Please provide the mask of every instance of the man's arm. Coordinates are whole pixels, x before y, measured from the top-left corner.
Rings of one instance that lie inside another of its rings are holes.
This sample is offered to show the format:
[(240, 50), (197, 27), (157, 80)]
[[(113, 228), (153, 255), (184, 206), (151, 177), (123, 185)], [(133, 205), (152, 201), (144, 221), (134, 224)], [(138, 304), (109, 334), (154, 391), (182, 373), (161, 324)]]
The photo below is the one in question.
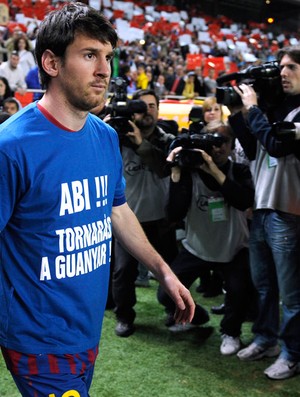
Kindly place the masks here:
[(182, 323), (191, 322), (194, 315), (195, 304), (188, 289), (184, 287), (172, 271), (168, 265), (149, 242), (141, 226), (136, 217), (129, 207), (127, 203), (120, 206), (113, 207), (112, 214), (112, 218), (113, 232), (115, 236), (129, 253), (146, 266), (155, 276), (161, 285), (174, 301), (176, 305), (175, 320)]
[(234, 89), (240, 96), (245, 108), (248, 112), (247, 119), (251, 133), (256, 137), (271, 156), (276, 157), (282, 157), (291, 154), (295, 154), (295, 150), (299, 155), (299, 141), (290, 140), (286, 141), (279, 140), (272, 135), (272, 127), (267, 118), (259, 107), (257, 106), (258, 102), (257, 95), (253, 87), (246, 84), (241, 84), (239, 87), (235, 86)]
[(129, 120), (130, 125), (131, 125), (133, 130), (128, 132), (127, 136), (131, 142), (134, 146), (135, 151), (141, 158), (143, 162), (147, 165), (157, 174), (159, 178), (163, 178), (170, 175), (170, 170), (166, 166), (166, 158), (169, 145), (173, 139), (169, 138), (164, 144), (163, 147), (159, 147), (154, 144), (147, 139), (143, 138), (142, 134), (139, 128), (133, 122)]

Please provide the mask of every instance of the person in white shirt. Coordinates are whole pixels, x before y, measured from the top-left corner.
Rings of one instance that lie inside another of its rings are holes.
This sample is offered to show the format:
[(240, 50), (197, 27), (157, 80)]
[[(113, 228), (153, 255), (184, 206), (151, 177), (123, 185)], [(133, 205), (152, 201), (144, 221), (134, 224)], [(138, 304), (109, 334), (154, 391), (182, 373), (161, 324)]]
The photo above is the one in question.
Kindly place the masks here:
[(14, 92), (25, 93), (27, 86), (25, 80), (25, 75), (22, 68), (19, 64), (20, 59), (19, 55), (17, 51), (13, 51), (10, 55), (8, 62), (3, 62), (0, 66), (0, 76), (4, 77), (8, 80), (10, 88)]
[(14, 47), (15, 51), (17, 51), (20, 59), (19, 60), (19, 65), (21, 66), (25, 76), (28, 74), (28, 73), (36, 64), (33, 54), (30, 50), (29, 40), (27, 38), (23, 37), (19, 37), (15, 42)]

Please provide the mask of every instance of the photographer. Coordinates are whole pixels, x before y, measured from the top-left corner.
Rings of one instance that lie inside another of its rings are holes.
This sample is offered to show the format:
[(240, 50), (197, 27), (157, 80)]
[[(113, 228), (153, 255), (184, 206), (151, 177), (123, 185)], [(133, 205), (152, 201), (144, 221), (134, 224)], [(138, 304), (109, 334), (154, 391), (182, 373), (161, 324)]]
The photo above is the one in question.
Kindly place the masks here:
[[(168, 210), (170, 219), (175, 222), (185, 218), (186, 236), (182, 242), (183, 248), (171, 265), (173, 270), (184, 285), (189, 289), (205, 268), (219, 270), (224, 280), (226, 292), (225, 303), (225, 313), (221, 323), (222, 342), (220, 349), (222, 355), (230, 355), (236, 353), (241, 347), (240, 337), (242, 324), (245, 320), (246, 313), (245, 309), (253, 292), (248, 264), (248, 232), (246, 209), (253, 205), (254, 191), (251, 173), (247, 165), (230, 162), (229, 157), (231, 152), (233, 135), (230, 127), (219, 122), (211, 132), (209, 123), (201, 132), (206, 132), (202, 140), (212, 142), (205, 150), (195, 148), (192, 152), (198, 154), (199, 162), (195, 161), (194, 165), (184, 166), (187, 162), (183, 156), (184, 150), (182, 146), (175, 147), (170, 153), (167, 159), (173, 165), (172, 169)], [(175, 307), (169, 298), (160, 287), (158, 293), (159, 302), (165, 306), (167, 314), (172, 317)], [(208, 314), (200, 305), (196, 305), (196, 310), (191, 325), (200, 325), (208, 321)], [(169, 328), (172, 332), (182, 327), (176, 325)]]
[[(250, 238), (250, 260), (252, 277), (259, 296), (259, 314), (253, 326), (254, 342), (237, 354), (240, 359), (246, 361), (258, 360), (264, 357), (274, 357), (280, 354), (276, 362), (264, 371), (265, 375), (272, 379), (286, 379), (300, 372), (300, 213), (300, 142), (297, 138), (297, 124), (300, 120), (300, 46), (282, 48), (278, 54), (278, 61), (280, 66), (281, 86), (285, 97), (279, 105), (266, 112), (260, 110), (258, 96), (253, 88), (245, 83), (234, 88), (243, 102), (243, 110), (229, 117), (230, 123), (240, 141), (247, 146), (249, 155), (255, 160), (254, 172), (255, 198)], [(280, 299), (283, 307), (282, 320), (280, 326)], [(281, 342), (281, 353), (278, 344), (278, 338)]]
[[(165, 220), (165, 208), (167, 200), (170, 170), (166, 166), (166, 158), (169, 145), (175, 137), (171, 134), (167, 134), (157, 125), (159, 104), (159, 99), (153, 90), (139, 90), (133, 96), (132, 100), (142, 100), (147, 106), (146, 113), (134, 113), (132, 122), (130, 119), (131, 130), (121, 137), (121, 150), (123, 161), (124, 175), (126, 182), (126, 195), (128, 203), (140, 222), (150, 242), (168, 262), (174, 259), (177, 253), (177, 246), (175, 228), (170, 226)], [(117, 239), (115, 245), (115, 263), (113, 273), (112, 288), (117, 323), (115, 331), (117, 336), (127, 337), (134, 332), (134, 321), (136, 314), (134, 308), (136, 302), (135, 283), (138, 273), (138, 262), (121, 245)]]

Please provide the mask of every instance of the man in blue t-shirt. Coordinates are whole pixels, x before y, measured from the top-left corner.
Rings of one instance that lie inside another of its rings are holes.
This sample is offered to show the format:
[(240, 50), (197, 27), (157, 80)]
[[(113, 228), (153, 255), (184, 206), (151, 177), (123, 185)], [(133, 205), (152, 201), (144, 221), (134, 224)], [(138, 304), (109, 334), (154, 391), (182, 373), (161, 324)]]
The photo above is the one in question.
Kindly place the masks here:
[(83, 4), (71, 4), (49, 14), (40, 25), (35, 48), (42, 86), (47, 91), (39, 102), (32, 103), (2, 124), (0, 131), (1, 197), (0, 220), (0, 243), (1, 247), (0, 266), (0, 345), (7, 365), (22, 396), (60, 396), (72, 392), (74, 396), (87, 397), (92, 379), (95, 360), (97, 356), (108, 286), (112, 231), (125, 248), (152, 271), (177, 305), (176, 322), (191, 322), (194, 311), (194, 303), (188, 291), (179, 281), (159, 254), (152, 248), (135, 216), (126, 203), (121, 158), (117, 133), (89, 111), (104, 100), (111, 73), (111, 62), (118, 38), (112, 25), (95, 10)]

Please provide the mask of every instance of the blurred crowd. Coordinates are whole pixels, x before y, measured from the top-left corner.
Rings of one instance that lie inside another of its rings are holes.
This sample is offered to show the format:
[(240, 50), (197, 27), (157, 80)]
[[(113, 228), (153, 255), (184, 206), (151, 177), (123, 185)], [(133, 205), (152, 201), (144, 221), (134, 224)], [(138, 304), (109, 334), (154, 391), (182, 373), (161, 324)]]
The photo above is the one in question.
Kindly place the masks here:
[[(120, 39), (113, 65), (113, 77), (122, 76), (127, 84), (127, 93), (131, 95), (138, 89), (153, 88), (162, 100), (169, 95), (190, 99), (215, 95), (217, 76), (243, 69), (249, 65), (274, 60), (277, 50), (287, 45), (294, 45), (298, 43), (300, 33), (287, 30), (277, 34), (270, 24), (256, 22), (240, 23), (222, 15), (214, 16), (204, 14), (198, 5), (193, 2), (182, 5), (182, 10), (175, 7), (171, 1), (163, 5), (150, 5), (144, 2), (135, 3), (107, 0), (100, 3), (101, 10), (111, 21), (118, 32)], [(0, 76), (6, 78), (9, 86), (7, 93), (1, 95), (2, 100), (16, 93), (23, 94), (28, 90), (41, 90), (34, 56), (35, 38), (39, 23), (39, 18), (29, 18), (17, 1), (10, 5), (10, 22), (0, 26)], [(45, 7), (52, 8), (60, 7), (63, 2), (45, 2)], [(42, 93), (37, 92), (33, 95), (32, 100), (38, 99)], [(33, 17), (39, 3), (32, 10)]]
[[(277, 51), (284, 46), (299, 44), (299, 32), (282, 31), (279, 35), (271, 25), (256, 22), (240, 23), (224, 16), (211, 16), (205, 15), (193, 4), (186, 4), (184, 12), (171, 6), (135, 6), (131, 8), (127, 6), (123, 11), (105, 8), (103, 10), (115, 25), (120, 37), (120, 43), (114, 65), (113, 76), (123, 75), (128, 83), (128, 93), (132, 93), (137, 88), (154, 88), (161, 97), (168, 95), (179, 95), (189, 99), (199, 96), (210, 96), (215, 94), (216, 78), (220, 75), (241, 70), (251, 65), (275, 60)], [(181, 80), (179, 85), (173, 86), (174, 76), (179, 76)], [(132, 35), (136, 35), (135, 40), (131, 39)]]

